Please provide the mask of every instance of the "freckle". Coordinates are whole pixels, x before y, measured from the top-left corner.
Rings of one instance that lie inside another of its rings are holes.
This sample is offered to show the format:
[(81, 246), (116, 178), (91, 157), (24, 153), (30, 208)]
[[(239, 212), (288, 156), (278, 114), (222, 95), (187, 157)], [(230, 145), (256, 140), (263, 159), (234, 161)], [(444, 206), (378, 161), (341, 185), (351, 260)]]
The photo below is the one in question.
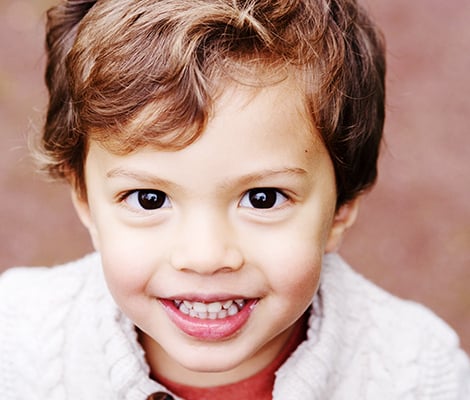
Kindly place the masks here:
[(307, 153), (308, 153), (308, 149), (305, 149), (304, 152)]

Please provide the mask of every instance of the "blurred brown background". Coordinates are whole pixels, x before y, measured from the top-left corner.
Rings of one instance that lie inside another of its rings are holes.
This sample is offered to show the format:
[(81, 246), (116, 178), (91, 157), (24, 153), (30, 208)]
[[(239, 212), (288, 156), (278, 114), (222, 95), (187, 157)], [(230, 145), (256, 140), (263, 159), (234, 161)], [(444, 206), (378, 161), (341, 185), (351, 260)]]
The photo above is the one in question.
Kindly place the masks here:
[[(386, 127), (386, 143), (381, 157), (379, 181), (375, 189), (364, 201), (359, 220), (346, 239), (342, 253), (360, 272), (395, 294), (424, 303), (441, 316), (459, 332), (466, 351), (470, 352), (470, 187), (468, 154), (470, 150), (470, 28), (470, 2), (466, 0), (364, 0), (382, 27), (388, 42), (388, 113)], [(66, 186), (48, 183), (36, 173), (27, 149), (27, 137), (40, 130), (46, 99), (42, 80), (44, 59), (43, 52), (43, 30), (44, 12), (55, 0), (0, 0), (0, 232), (0, 271), (12, 265), (46, 265), (58, 263), (77, 257), (91, 250), (87, 235), (72, 211)]]

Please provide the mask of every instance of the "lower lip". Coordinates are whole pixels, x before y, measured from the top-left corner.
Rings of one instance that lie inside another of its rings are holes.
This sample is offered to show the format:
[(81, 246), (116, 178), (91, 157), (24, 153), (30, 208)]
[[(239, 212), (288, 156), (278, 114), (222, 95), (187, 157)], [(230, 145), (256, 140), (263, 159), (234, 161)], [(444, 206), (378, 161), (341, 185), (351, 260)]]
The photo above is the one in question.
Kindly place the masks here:
[(210, 341), (215, 341), (229, 338), (241, 330), (248, 320), (258, 300), (247, 300), (245, 305), (236, 315), (227, 317), (222, 319), (202, 319), (191, 317), (188, 315), (181, 313), (172, 300), (167, 300), (161, 299), (159, 300), (170, 319), (181, 331), (190, 336), (201, 340)]

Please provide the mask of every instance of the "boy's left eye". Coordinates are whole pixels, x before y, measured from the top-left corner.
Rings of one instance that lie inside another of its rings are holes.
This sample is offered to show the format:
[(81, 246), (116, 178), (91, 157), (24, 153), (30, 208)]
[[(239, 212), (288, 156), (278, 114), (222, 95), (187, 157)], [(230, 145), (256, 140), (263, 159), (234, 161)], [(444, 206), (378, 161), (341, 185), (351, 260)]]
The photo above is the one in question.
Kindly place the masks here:
[(126, 196), (125, 201), (130, 207), (134, 209), (147, 210), (153, 210), (170, 207), (171, 205), (167, 195), (163, 192), (158, 190), (137, 190), (130, 193)]
[(287, 196), (283, 194), (280, 190), (273, 188), (258, 188), (250, 190), (244, 194), (239, 204), (243, 207), (259, 209), (269, 209), (277, 207), (281, 205), (288, 200)]

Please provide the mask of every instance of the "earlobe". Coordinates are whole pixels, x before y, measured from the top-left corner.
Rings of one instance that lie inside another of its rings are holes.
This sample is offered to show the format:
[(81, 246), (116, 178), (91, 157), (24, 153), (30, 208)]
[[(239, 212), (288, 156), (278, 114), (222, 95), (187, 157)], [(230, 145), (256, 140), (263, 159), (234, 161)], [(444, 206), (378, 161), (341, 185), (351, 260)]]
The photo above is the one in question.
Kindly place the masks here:
[(82, 223), (88, 231), (90, 235), (93, 245), (96, 250), (99, 250), (99, 244), (97, 231), (91, 215), (89, 204), (87, 200), (82, 198), (77, 192), (76, 190), (72, 190), (71, 195), (73, 204), (79, 218)]
[(336, 212), (330, 232), (326, 245), (325, 252), (334, 252), (339, 250), (344, 234), (348, 228), (349, 228), (353, 225), (357, 218), (359, 208), (360, 198), (358, 197), (341, 206)]

